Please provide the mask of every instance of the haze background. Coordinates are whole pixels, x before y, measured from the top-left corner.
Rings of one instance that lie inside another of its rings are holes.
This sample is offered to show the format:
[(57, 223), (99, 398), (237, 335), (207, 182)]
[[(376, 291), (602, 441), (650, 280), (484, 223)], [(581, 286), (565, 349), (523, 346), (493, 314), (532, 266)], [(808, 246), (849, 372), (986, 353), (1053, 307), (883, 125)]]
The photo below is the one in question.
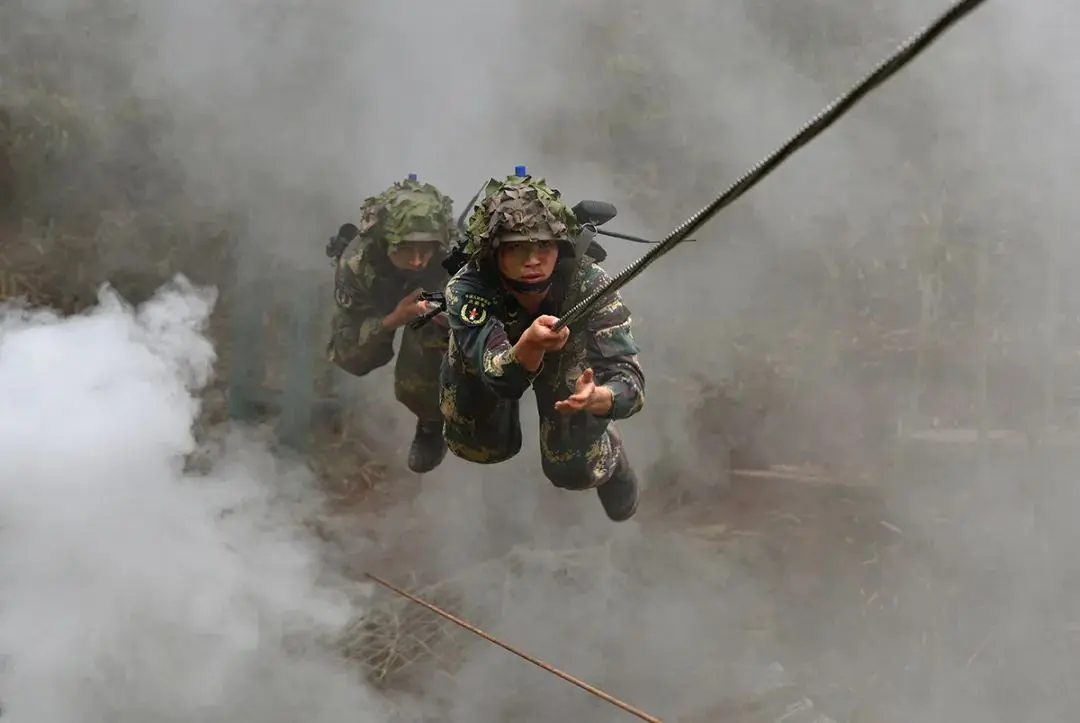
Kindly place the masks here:
[[(77, 199), (98, 229), (99, 195), (128, 183), (144, 197), (158, 184), (172, 191), (164, 216), (230, 233), (230, 257), (209, 259), (192, 240), (209, 234), (197, 227), (162, 260), (165, 241), (152, 225), (113, 223), (88, 247), (100, 277), (163, 278), (180, 269), (200, 280), (227, 283), (234, 266), (275, 261), (284, 299), (327, 269), (321, 245), (367, 196), (412, 171), (464, 202), (482, 181), (524, 163), (573, 199), (609, 199), (621, 208), (613, 228), (659, 237), (727, 186), (944, 6), (923, 0), (899, 6), (847, 2), (579, 3), (107, 2), (52, 1), (8, 4), (0, 26), (0, 48), (7, 59), (65, 54), (79, 61), (58, 80), (78, 106), (98, 110), (100, 148), (64, 163), (20, 202), (55, 216)], [(691, 489), (717, 484), (716, 435), (701, 433), (698, 378), (720, 385), (745, 370), (731, 343), (735, 331), (756, 330), (767, 352), (783, 351), (814, 393), (779, 436), (804, 436), (820, 427), (833, 433), (815, 449), (835, 462), (861, 457), (866, 429), (909, 398), (909, 382), (901, 377), (867, 395), (843, 365), (819, 365), (819, 347), (786, 334), (797, 311), (817, 306), (834, 281), (877, 270), (857, 295), (830, 300), (837, 319), (861, 318), (864, 306), (908, 320), (920, 302), (910, 269), (926, 264), (922, 239), (943, 235), (957, 257), (982, 241), (1011, 255), (995, 266), (993, 323), (1017, 341), (1021, 397), (1035, 409), (1029, 379), (1037, 373), (1047, 284), (1040, 274), (1047, 262), (1071, 269), (1072, 183), (1077, 107), (1066, 32), (1080, 12), (1062, 1), (1034, 4), (997, 1), (976, 13), (842, 121), (626, 290), (649, 379), (649, 410), (621, 427), (647, 483)], [(609, 543), (615, 556), (597, 567), (594, 587), (572, 593), (537, 572), (497, 625), (526, 649), (663, 716), (690, 715), (755, 686), (772, 657), (815, 657), (835, 680), (863, 686), (865, 708), (879, 706), (858, 676), (891, 656), (914, 660), (911, 677), (892, 682), (903, 714), (926, 720), (994, 720), (1017, 704), (1032, 721), (1068, 709), (1066, 700), (1039, 687), (1067, 671), (1030, 633), (1051, 605), (1067, 618), (1076, 598), (1063, 589), (1071, 532), (1029, 512), (1037, 496), (1045, 509), (1070, 510), (1069, 487), (1016, 488), (1031, 472), (1004, 469), (977, 482), (970, 467), (893, 479), (887, 489), (891, 522), (920, 542), (935, 579), (977, 580), (993, 562), (993, 592), (964, 599), (971, 630), (952, 631), (929, 653), (922, 632), (942, 623), (929, 612), (952, 604), (937, 587), (856, 658), (829, 652), (849, 631), (808, 615), (799, 626), (824, 630), (816, 641), (783, 641), (764, 652), (706, 631), (734, 629), (742, 614), (771, 602), (765, 561), (718, 562), (716, 553), (679, 549), (678, 563), (649, 568), (646, 553), (669, 548), (631, 523), (611, 531), (592, 496), (557, 493), (539, 475), (531, 397), (526, 399), (526, 448), (515, 462), (487, 471), (448, 459), (413, 503), (372, 522), (384, 542), (409, 541), (422, 526), (426, 560), (447, 575), (519, 541), (538, 548)], [(489, 650), (452, 685), (417, 702), (419, 708), (447, 705), (452, 720), (495, 721), (520, 708), (541, 719), (613, 720), (619, 714)], [(407, 445), (410, 421), (391, 399), (389, 368), (347, 386), (366, 415), (365, 431), (389, 445)], [(955, 351), (938, 396), (971, 394), (974, 342)], [(1012, 630), (1013, 647), (974, 672), (968, 661), (990, 630)], [(947, 299), (961, 334), (970, 334), (971, 273), (949, 277), (962, 300)], [(129, 125), (110, 121), (135, 104), (161, 115), (135, 138)], [(644, 248), (608, 239), (609, 270), (618, 271)], [(27, 77), (8, 76), (4, 98), (21, 101), (39, 90)], [(1039, 470), (1040, 481), (1066, 478), (1073, 462), (1051, 461)], [(1061, 291), (1059, 317), (1076, 322), (1076, 295)], [(1005, 404), (998, 417), (1032, 418), (1024, 404)], [(367, 541), (345, 550), (352, 566), (363, 565)], [(738, 417), (719, 424), (725, 437), (739, 437)], [(849, 604), (853, 590), (817, 602)], [(993, 667), (1008, 657), (1020, 675)]]

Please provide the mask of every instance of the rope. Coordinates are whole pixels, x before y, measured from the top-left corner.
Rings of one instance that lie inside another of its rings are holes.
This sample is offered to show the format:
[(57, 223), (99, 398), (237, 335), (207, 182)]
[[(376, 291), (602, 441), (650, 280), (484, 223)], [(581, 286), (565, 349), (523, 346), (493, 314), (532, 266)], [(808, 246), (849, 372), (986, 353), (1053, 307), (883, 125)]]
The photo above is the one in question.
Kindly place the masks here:
[(883, 61), (858, 84), (823, 109), (786, 143), (748, 171), (715, 200), (697, 212), (636, 261), (602, 287), (570, 308), (553, 328), (558, 330), (583, 318), (603, 297), (619, 290), (661, 256), (665, 254), (702, 226), (720, 210), (734, 201), (764, 178), (796, 151), (830, 126), (866, 95), (898, 71), (932, 43), (949, 28), (982, 4), (986, 0), (959, 0), (932, 23), (900, 45), (892, 55)]
[(418, 597), (413, 595), (370, 573), (364, 574), (378, 584), (435, 613), (453, 623), (535, 665), (605, 701), (610, 703), (648, 723), (663, 723), (661, 720), (610, 695), (536, 658), (511, 647), (465, 621)]

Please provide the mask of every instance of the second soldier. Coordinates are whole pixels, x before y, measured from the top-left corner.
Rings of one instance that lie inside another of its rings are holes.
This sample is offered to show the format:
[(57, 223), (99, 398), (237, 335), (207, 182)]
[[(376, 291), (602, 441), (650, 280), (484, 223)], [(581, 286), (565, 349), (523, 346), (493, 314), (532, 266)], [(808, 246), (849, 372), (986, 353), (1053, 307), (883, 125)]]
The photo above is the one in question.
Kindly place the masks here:
[(336, 308), (327, 354), (328, 360), (352, 375), (363, 376), (393, 360), (393, 345), (397, 329), (405, 327), (394, 372), (395, 397), (417, 417), (414, 439), (409, 452), (408, 467), (416, 473), (430, 472), (444, 460), (443, 419), (439, 406), (439, 373), (449, 334), (444, 316), (415, 330), (407, 325), (428, 310), (428, 303), (418, 300), (421, 289), (441, 289), (449, 276), (441, 265), (455, 240), (452, 200), (430, 184), (420, 183), (412, 176), (365, 200), (358, 229), (359, 242), (354, 252), (343, 254), (336, 266), (334, 292)]

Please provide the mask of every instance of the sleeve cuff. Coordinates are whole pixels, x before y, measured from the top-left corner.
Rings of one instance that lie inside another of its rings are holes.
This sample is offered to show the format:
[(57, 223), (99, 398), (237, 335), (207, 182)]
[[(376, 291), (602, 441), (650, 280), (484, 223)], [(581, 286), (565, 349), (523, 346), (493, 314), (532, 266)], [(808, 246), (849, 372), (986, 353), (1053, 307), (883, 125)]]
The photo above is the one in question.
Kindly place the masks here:
[(530, 372), (520, 361), (516, 356), (516, 353), (513, 347), (511, 347), (510, 357), (512, 361), (521, 371), (530, 384), (537, 378), (544, 368), (545, 363), (545, 359), (542, 358), (540, 364), (535, 371)]
[(628, 387), (625, 383), (617, 381), (610, 381), (599, 386), (609, 390), (612, 395), (612, 402), (610, 407), (606, 414), (596, 416), (605, 419), (617, 419), (621, 418), (620, 413), (624, 411), (619, 406), (625, 406), (625, 401), (630, 391)]
[(481, 373), (486, 381), (487, 386), (495, 392), (498, 396), (506, 398), (519, 399), (532, 384), (542, 368), (538, 368), (536, 372), (529, 372), (516, 357), (511, 348), (493, 355), (486, 355), (482, 362), (482, 368)]

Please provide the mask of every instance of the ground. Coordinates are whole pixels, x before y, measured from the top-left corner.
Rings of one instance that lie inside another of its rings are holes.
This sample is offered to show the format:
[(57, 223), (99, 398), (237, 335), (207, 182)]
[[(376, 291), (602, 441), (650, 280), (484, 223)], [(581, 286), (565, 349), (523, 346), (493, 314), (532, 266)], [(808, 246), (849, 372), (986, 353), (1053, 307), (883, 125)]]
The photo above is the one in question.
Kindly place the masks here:
[[(791, 612), (773, 611), (755, 625), (767, 627), (786, 649), (821, 649), (822, 622), (828, 618), (864, 616), (890, 596), (882, 587), (880, 573), (898, 536), (883, 517), (881, 494), (865, 480), (832, 480), (809, 468), (779, 468), (735, 471), (729, 486), (692, 500), (674, 501), (658, 485), (646, 493), (638, 517), (645, 535), (653, 539), (671, 533), (708, 545), (736, 545), (741, 538), (768, 557), (759, 566), (762, 579), (767, 577), (773, 598), (789, 611), (801, 608), (800, 614), (813, 621), (810, 628), (797, 624)], [(700, 720), (734, 720), (770, 723), (788, 714), (790, 723), (813, 720), (830, 701), (811, 702), (808, 691), (840, 698), (841, 705), (851, 709), (852, 692), (834, 678), (823, 679), (811, 660), (781, 660), (787, 675), (784, 685), (729, 701)], [(335, 499), (335, 515), (380, 518), (416, 495), (420, 483), (414, 475), (392, 476), (387, 467), (368, 460), (348, 474), (338, 468), (328, 488)], [(433, 541), (422, 519), (416, 519), (409, 534), (395, 536), (371, 565), (391, 573), (413, 590), (437, 582), (429, 565)], [(377, 535), (372, 526), (362, 526), (366, 535)], [(355, 447), (346, 455), (358, 459)], [(536, 676), (549, 675), (537, 669)]]
[[(1066, 632), (1076, 627), (1046, 579), (1049, 608), (1039, 613), (1017, 608), (1008, 585), (1024, 585), (1025, 554), (1034, 556), (1072, 528), (1061, 505), (1069, 465), (1056, 458), (1043, 460), (1045, 473), (1030, 476), (1031, 452), (1023, 443), (1005, 444), (1016, 435), (991, 434), (1000, 446), (991, 449), (993, 476), (979, 480), (971, 472), (975, 446), (962, 435), (921, 435), (899, 482), (890, 469), (830, 476), (805, 467), (735, 470), (728, 484), (688, 499), (673, 499), (659, 484), (649, 487), (638, 518), (650, 546), (660, 549), (671, 535), (718, 556), (745, 563), (743, 583), (761, 592), (739, 611), (747, 639), (764, 634), (784, 673), (783, 681), (763, 691), (731, 696), (721, 704), (684, 719), (684, 723), (712, 721), (854, 723), (956, 719), (978, 710), (1025, 710), (1041, 699), (1058, 714), (1069, 707), (1076, 691), (1033, 676), (1023, 665), (1056, 665), (1060, 676), (1070, 669), (1075, 651)], [(439, 533), (416, 507), (409, 533), (390, 540), (375, 565), (418, 594), (444, 594), (428, 565)], [(420, 490), (416, 477), (392, 477), (393, 464), (382, 468), (368, 461), (353, 477), (337, 513), (375, 519), (401, 508)], [(552, 564), (532, 559), (533, 551), (521, 550), (502, 557), (496, 579), (512, 579), (515, 568)], [(479, 606), (465, 618), (489, 631), (499, 630), (500, 618)], [(1012, 626), (1031, 631), (1009, 642), (995, 640), (993, 631)], [(730, 635), (730, 604), (717, 629), (702, 629), (701, 636)], [(556, 650), (538, 656), (550, 662), (570, 654)], [(485, 579), (481, 564), (460, 573)], [(562, 554), (568, 570), (571, 556), (593, 554), (589, 549)], [(594, 593), (578, 580), (581, 603)], [(731, 648), (728, 663), (746, 655), (742, 649)], [(1055, 503), (1036, 511), (1042, 498)], [(995, 565), (983, 560), (998, 553)], [(568, 629), (577, 623), (559, 618)]]
[[(637, 519), (649, 541), (675, 536), (720, 558), (750, 549), (748, 581), (766, 592), (745, 606), (747, 636), (766, 635), (784, 673), (784, 681), (758, 692), (730, 696), (719, 705), (684, 718), (684, 723), (719, 721), (823, 723), (822, 714), (839, 723), (886, 723), (916, 718), (940, 720), (967, 714), (973, 697), (997, 694), (1007, 698), (997, 706), (1018, 705), (1037, 693), (1024, 689), (1010, 656), (1022, 662), (1032, 642), (1068, 659), (1070, 637), (1054, 630), (1071, 630), (1068, 610), (1046, 613), (1038, 634), (1005, 648), (989, 636), (997, 619), (1012, 615), (1000, 589), (1016, 578), (1001, 569), (976, 570), (965, 557), (949, 568), (949, 556), (933, 546), (956, 541), (932, 531), (939, 519), (961, 520), (969, 537), (979, 531), (971, 511), (1004, 520), (991, 504), (1013, 508), (1010, 485), (1021, 479), (1024, 503), (1044, 497), (1056, 503), (1040, 513), (1042, 524), (1030, 542), (1038, 545), (1072, 524), (1057, 486), (1069, 464), (1046, 463), (1059, 474), (1031, 474), (1015, 461), (1028, 458), (1022, 435), (993, 432), (991, 439), (1003, 447), (994, 463), (1008, 483), (967, 485), (971, 467), (967, 452), (975, 437), (962, 431), (916, 434), (916, 441), (936, 447), (938, 455), (914, 455), (898, 487), (886, 465), (861, 470), (834, 465), (829, 473), (806, 465), (755, 464), (755, 455), (734, 455), (736, 469), (729, 476), (729, 484), (673, 493), (661, 467), (648, 470), (650, 483)], [(440, 533), (422, 508), (409, 504), (421, 490), (422, 480), (404, 470), (399, 451), (371, 446), (346, 423), (344, 428), (326, 425), (316, 438), (310, 463), (328, 496), (328, 514), (317, 522), (326, 541), (347, 551), (363, 541), (366, 552), (348, 572), (361, 581), (365, 570), (392, 571), (393, 581), (415, 591), (443, 581), (432, 564)], [(220, 375), (206, 394), (201, 427), (206, 430), (225, 420), (229, 346), (222, 343)], [(542, 563), (511, 553), (493, 561), (506, 567)], [(933, 501), (940, 511), (903, 509), (914, 495)], [(228, 338), (226, 319), (215, 316), (212, 337)], [(1054, 698), (1057, 709), (1065, 709), (1074, 693), (1067, 687)], [(386, 536), (377, 522), (393, 515), (395, 534)], [(463, 576), (486, 564), (482, 555), (463, 566)], [(1005, 601), (988, 612), (987, 594)], [(480, 610), (472, 621), (489, 630)], [(1017, 524), (1000, 524), (1015, 537)], [(725, 631), (702, 630), (704, 638)], [(560, 659), (558, 650), (541, 658)]]

